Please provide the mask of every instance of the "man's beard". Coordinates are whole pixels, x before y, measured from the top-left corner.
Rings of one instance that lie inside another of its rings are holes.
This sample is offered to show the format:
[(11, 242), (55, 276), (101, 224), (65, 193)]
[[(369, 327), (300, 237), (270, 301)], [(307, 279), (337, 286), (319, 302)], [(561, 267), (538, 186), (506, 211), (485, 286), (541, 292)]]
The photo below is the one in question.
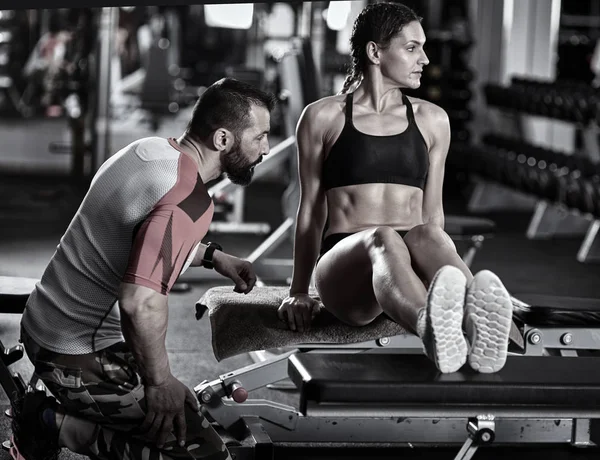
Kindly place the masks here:
[(254, 168), (260, 161), (260, 157), (257, 162), (250, 164), (240, 148), (241, 142), (237, 139), (231, 151), (224, 155), (222, 160), (223, 168), (227, 178), (233, 183), (237, 185), (246, 186), (250, 184), (252, 180), (254, 172)]

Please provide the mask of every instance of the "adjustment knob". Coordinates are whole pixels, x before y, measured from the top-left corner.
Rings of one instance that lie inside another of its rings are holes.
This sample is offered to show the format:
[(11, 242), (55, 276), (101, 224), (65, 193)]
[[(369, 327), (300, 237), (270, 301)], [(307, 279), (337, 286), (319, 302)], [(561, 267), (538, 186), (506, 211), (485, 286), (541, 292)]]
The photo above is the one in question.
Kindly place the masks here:
[(248, 397), (248, 393), (247, 390), (242, 387), (242, 385), (238, 382), (234, 382), (230, 385), (230, 389), (231, 395), (233, 400), (238, 403), (242, 403), (246, 401)]

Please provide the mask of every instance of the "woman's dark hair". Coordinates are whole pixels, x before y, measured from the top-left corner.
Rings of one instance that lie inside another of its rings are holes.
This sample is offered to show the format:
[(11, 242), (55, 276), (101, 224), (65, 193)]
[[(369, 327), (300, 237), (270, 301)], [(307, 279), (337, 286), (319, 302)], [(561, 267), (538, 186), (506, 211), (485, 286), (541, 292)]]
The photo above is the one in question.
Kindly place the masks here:
[(350, 40), (352, 61), (350, 70), (346, 77), (340, 94), (345, 94), (353, 84), (361, 79), (362, 75), (367, 65), (366, 44), (370, 41), (376, 42), (380, 47), (385, 48), (390, 44), (391, 40), (399, 34), (404, 26), (414, 21), (423, 20), (411, 8), (399, 3), (374, 3), (366, 6), (356, 18)]
[(252, 104), (264, 107), (271, 112), (275, 106), (277, 100), (273, 95), (248, 84), (232, 78), (223, 78), (208, 87), (195, 104), (190, 121), (185, 132), (198, 137), (202, 141), (206, 141), (213, 132), (222, 127), (228, 129), (237, 136), (241, 135), (242, 131), (250, 125), (249, 115)]

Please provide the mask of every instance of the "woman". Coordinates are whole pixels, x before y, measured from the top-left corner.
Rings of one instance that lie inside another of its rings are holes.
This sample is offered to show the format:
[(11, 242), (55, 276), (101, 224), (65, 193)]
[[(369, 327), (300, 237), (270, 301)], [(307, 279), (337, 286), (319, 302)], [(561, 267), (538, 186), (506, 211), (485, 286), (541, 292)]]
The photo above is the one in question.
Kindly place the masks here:
[(442, 373), (455, 372), (468, 360), (471, 367), (481, 372), (495, 372), (502, 368), (506, 359), (512, 312), (510, 296), (498, 278), (487, 270), (473, 276), (458, 254), (450, 237), (445, 233), (442, 194), (444, 167), (450, 140), (449, 120), (444, 110), (430, 102), (405, 96), (402, 88), (419, 88), (423, 68), (429, 61), (424, 51), (425, 35), (418, 16), (408, 7), (395, 3), (369, 4), (356, 19), (351, 39), (352, 68), (339, 95), (324, 98), (306, 107), (297, 126), (301, 192), (294, 246), (294, 269), (290, 293), (279, 308), (279, 317), (287, 322), (292, 330), (305, 330), (318, 310), (319, 303), (307, 295), (314, 266), (316, 287), (324, 307), (345, 323), (358, 326), (368, 324), (382, 313), (422, 338), (425, 351)]

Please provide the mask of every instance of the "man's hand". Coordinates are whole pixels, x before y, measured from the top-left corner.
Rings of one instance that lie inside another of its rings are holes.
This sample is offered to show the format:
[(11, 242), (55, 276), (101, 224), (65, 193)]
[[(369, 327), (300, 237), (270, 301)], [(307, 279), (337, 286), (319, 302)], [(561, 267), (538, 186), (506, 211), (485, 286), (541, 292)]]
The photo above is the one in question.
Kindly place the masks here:
[(311, 297), (307, 294), (295, 294), (284, 299), (277, 312), (279, 319), (287, 323), (291, 331), (296, 331), (303, 332), (310, 329), (310, 325), (312, 321), (320, 311), (322, 307), (321, 303)]
[(187, 427), (184, 408), (187, 403), (195, 412), (199, 410), (197, 399), (189, 389), (181, 382), (170, 374), (166, 381), (158, 385), (145, 385), (145, 394), (147, 412), (146, 417), (139, 429), (151, 439), (156, 439), (156, 443), (159, 448), (163, 447), (170, 433), (173, 432), (180, 446), (185, 444)]
[(215, 271), (224, 276), (231, 279), (235, 284), (234, 292), (247, 294), (252, 290), (256, 282), (256, 277), (252, 265), (249, 261), (245, 260), (229, 255), (217, 250), (213, 256), (213, 263)]

